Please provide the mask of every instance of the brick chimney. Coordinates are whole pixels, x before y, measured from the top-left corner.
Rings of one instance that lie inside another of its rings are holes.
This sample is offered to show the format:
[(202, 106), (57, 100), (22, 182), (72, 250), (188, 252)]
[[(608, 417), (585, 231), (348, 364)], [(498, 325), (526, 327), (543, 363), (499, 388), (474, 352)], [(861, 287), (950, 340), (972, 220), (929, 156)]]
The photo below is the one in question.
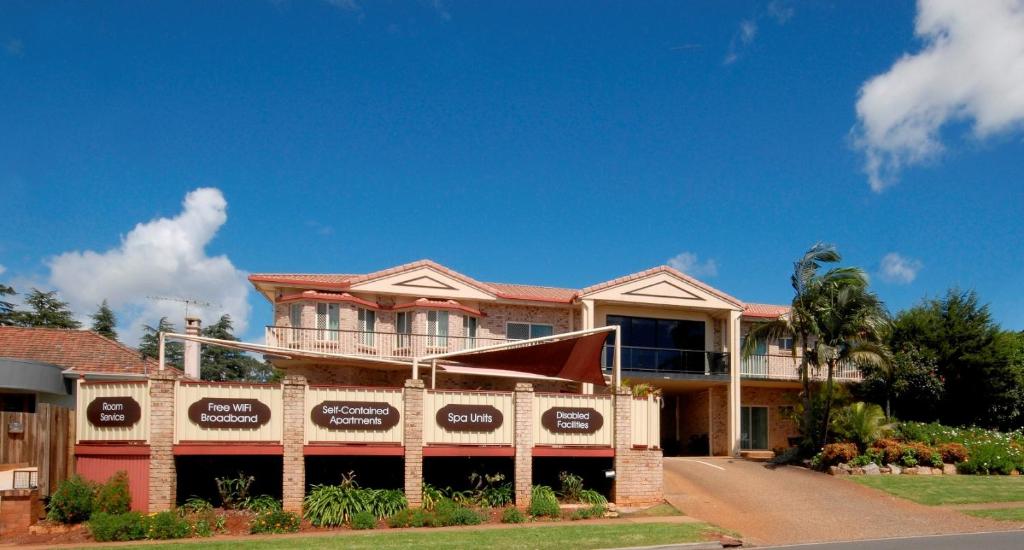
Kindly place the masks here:
[[(195, 341), (187, 340), (184, 343), (184, 372), (187, 377), (195, 379), (200, 379), (200, 352), (201, 344)], [(187, 317), (185, 321), (185, 334), (191, 336), (200, 336), (201, 319), (194, 317)]]

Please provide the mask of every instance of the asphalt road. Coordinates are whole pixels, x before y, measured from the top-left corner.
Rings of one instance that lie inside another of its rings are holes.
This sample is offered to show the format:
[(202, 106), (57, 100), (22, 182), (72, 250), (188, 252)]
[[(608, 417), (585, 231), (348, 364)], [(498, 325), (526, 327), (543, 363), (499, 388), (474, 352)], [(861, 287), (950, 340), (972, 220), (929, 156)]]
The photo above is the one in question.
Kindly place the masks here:
[(765, 549), (833, 550), (908, 550), (912, 549), (945, 550), (960, 550), (964, 549), (983, 550), (1019, 550), (1024, 548), (1024, 531), (1009, 531), (984, 533), (941, 535), (843, 542), (815, 543), (784, 546), (767, 546), (758, 548)]

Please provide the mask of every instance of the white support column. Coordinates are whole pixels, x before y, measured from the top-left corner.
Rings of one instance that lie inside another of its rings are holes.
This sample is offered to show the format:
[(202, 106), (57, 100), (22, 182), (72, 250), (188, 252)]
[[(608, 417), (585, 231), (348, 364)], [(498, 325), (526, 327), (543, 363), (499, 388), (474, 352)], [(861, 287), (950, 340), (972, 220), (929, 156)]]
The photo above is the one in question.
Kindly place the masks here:
[[(581, 317), (579, 330), (589, 330), (594, 328), (594, 304), (592, 300), (581, 300)], [(581, 390), (583, 394), (592, 395), (594, 392), (594, 385), (590, 383), (583, 383)], [(603, 362), (604, 353), (602, 349), (602, 360)]]
[(419, 359), (414, 357), (413, 359), (412, 374), (412, 379), (418, 379), (419, 377)]
[(158, 354), (159, 370), (163, 371), (165, 367), (165, 337), (163, 332), (159, 332), (158, 337), (159, 346), (158, 350)]
[(616, 326), (614, 332), (614, 352), (613, 377), (614, 387), (618, 389), (621, 385), (621, 327)]
[(730, 311), (728, 325), (728, 343), (730, 378), (728, 396), (729, 394), (729, 454), (735, 456), (739, 455), (740, 449), (741, 419), (740, 415), (741, 407), (740, 345), (740, 325), (741, 311)]

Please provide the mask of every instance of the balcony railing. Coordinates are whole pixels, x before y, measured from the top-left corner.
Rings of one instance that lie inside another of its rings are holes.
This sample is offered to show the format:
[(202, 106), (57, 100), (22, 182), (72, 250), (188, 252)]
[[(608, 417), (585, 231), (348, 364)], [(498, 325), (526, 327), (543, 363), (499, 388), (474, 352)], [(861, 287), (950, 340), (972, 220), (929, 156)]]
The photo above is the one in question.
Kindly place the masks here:
[(398, 359), (410, 359), (427, 355), (460, 351), (508, 342), (506, 338), (479, 337), (370, 331), (341, 330), (268, 326), (266, 330), (266, 342), (268, 346), (314, 352)]
[[(621, 346), (621, 370), (626, 371), (638, 371), (662, 374), (728, 375), (729, 371), (729, 357), (727, 353), (698, 350), (690, 350), (633, 346)], [(614, 347), (606, 344), (602, 360), (602, 367), (609, 370), (613, 364), (614, 356)]]
[[(781, 380), (799, 380), (800, 358), (789, 355), (753, 355), (742, 360), (741, 375), (746, 378), (755, 378)], [(863, 377), (859, 369), (851, 363), (840, 363), (833, 373), (834, 380), (842, 382), (860, 381)], [(823, 381), (827, 378), (827, 370), (810, 367), (810, 376), (812, 380)]]

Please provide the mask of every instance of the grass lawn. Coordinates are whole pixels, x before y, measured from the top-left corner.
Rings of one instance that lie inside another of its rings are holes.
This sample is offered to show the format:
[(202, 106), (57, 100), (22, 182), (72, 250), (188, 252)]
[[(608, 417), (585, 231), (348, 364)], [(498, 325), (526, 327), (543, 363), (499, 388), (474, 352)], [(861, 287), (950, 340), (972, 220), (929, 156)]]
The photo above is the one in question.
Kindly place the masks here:
[(1024, 476), (972, 476), (968, 475), (950, 476), (898, 476), (883, 475), (879, 476), (850, 476), (846, 479), (874, 488), (886, 491), (894, 495), (927, 505), (960, 504), (1024, 501)]
[[(218, 540), (173, 542), (175, 550), (190, 548), (236, 550), (242, 545), (247, 549), (301, 548), (305, 550), (342, 548), (356, 550), (364, 549), (373, 550), (400, 548), (434, 549), (519, 548), (523, 549), (568, 548), (575, 550), (598, 548), (641, 546), (704, 541), (709, 533), (716, 532), (711, 526), (701, 523), (624, 523), (617, 525), (516, 526), (506, 528), (435, 530), (428, 529), (360, 534), (348, 533), (337, 536), (304, 537), (299, 535), (259, 540)], [(134, 548), (150, 548), (151, 544)]]
[(622, 513), (621, 516), (625, 518), (646, 517), (656, 517), (679, 516), (684, 515), (671, 505), (667, 503), (662, 503), (657, 505), (630, 513)]
[(964, 513), (974, 516), (979, 517), (1002, 521), (1024, 521), (1024, 508), (1018, 507), (1014, 508), (991, 509), (975, 510), (963, 510)]

